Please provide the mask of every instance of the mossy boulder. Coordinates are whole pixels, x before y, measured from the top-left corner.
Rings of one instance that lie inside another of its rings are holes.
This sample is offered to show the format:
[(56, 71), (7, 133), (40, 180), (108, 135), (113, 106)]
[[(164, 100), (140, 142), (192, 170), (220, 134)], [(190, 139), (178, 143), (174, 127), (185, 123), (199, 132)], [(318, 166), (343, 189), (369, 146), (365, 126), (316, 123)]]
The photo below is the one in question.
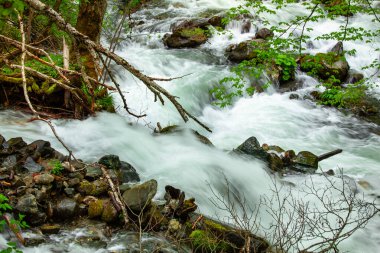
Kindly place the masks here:
[(265, 48), (265, 40), (261, 39), (252, 39), (254, 40), (249, 40), (241, 42), (237, 44), (230, 45), (226, 50), (226, 53), (229, 60), (235, 62), (241, 62), (245, 60), (251, 60), (257, 57), (257, 53), (256, 50)]
[(113, 204), (109, 201), (106, 201), (104, 205), (103, 211), (101, 215), (101, 217), (102, 221), (109, 222), (115, 221), (117, 219), (118, 215), (118, 213), (116, 209)]
[(294, 160), (294, 168), (302, 172), (315, 172), (316, 169), (318, 169), (318, 156), (308, 151), (302, 151), (298, 153)]
[(102, 214), (104, 209), (104, 205), (103, 200), (98, 199), (98, 200), (93, 201), (89, 203), (88, 210), (88, 216), (89, 218), (93, 218), (100, 217)]
[(90, 182), (86, 180), (82, 181), (77, 188), (77, 191), (85, 195), (98, 196), (99, 196), (106, 193), (109, 187), (109, 186), (105, 180), (104, 180), (99, 179), (92, 182)]
[(306, 55), (300, 59), (300, 66), (301, 70), (318, 77), (323, 80), (327, 80), (333, 78), (337, 80), (342, 83), (347, 79), (350, 67), (345, 57), (340, 55), (338, 55), (333, 52), (327, 53), (319, 53), (315, 55)]
[(208, 38), (204, 30), (200, 28), (186, 28), (172, 34), (165, 34), (164, 38), (163, 39), (165, 46), (169, 47), (170, 48), (179, 48), (196, 47), (203, 44), (207, 41)]
[(267, 252), (269, 247), (269, 243), (264, 239), (257, 236), (248, 231), (244, 231), (230, 226), (226, 224), (223, 224), (205, 217), (197, 226), (197, 228), (188, 236), (192, 241), (194, 252), (223, 252), (234, 253), (240, 252), (246, 246), (248, 237), (251, 242), (249, 246), (250, 252)]

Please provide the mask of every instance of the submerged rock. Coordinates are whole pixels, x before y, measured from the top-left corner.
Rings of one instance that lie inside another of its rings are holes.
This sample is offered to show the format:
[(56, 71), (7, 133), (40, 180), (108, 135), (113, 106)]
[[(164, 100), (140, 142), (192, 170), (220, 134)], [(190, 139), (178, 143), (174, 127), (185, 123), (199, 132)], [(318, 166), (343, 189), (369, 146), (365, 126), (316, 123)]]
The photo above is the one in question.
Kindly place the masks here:
[(153, 179), (143, 183), (132, 186), (132, 187), (124, 192), (122, 196), (127, 206), (132, 210), (136, 211), (140, 211), (145, 207), (149, 206), (151, 202), (157, 191), (157, 181)]

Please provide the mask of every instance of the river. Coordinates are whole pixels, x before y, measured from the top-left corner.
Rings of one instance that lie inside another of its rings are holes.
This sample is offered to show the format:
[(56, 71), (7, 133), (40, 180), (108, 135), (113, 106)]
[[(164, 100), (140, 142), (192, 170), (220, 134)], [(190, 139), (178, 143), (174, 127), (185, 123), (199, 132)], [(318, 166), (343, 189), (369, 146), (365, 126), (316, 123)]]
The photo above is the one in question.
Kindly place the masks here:
[[(54, 121), (57, 132), (80, 159), (94, 161), (104, 154), (116, 154), (136, 167), (143, 180), (154, 178), (159, 181), (159, 198), (163, 196), (164, 185), (169, 184), (184, 190), (187, 196), (194, 196), (201, 212), (208, 215), (223, 214), (209, 201), (213, 195), (211, 189), (222, 192), (224, 185), (223, 173), (234, 188), (254, 206), (262, 194), (269, 194), (273, 181), (264, 169), (264, 164), (258, 161), (250, 161), (227, 155), (226, 151), (234, 149), (250, 136), (256, 136), (260, 142), (280, 146), (285, 149), (306, 150), (319, 154), (339, 148), (343, 149), (343, 153), (321, 162), (320, 167), (322, 171), (344, 169), (344, 174), (357, 181), (362, 180), (369, 182), (373, 187), (369, 189), (359, 188), (359, 192), (371, 201), (372, 195), (380, 196), (380, 136), (370, 131), (377, 127), (348, 114), (344, 114), (335, 109), (321, 106), (307, 100), (289, 100), (289, 93), (279, 94), (273, 87), (264, 93), (238, 99), (232, 106), (221, 109), (212, 105), (209, 90), (223, 77), (230, 73), (230, 67), (223, 52), (228, 45), (245, 40), (253, 36), (257, 28), (264, 27), (258, 20), (249, 33), (240, 35), (240, 23), (234, 23), (227, 26), (228, 34), (214, 34), (207, 43), (195, 49), (166, 49), (162, 42), (163, 35), (170, 31), (170, 25), (183, 19), (195, 17), (209, 9), (223, 11), (240, 3), (229, 0), (165, 0), (150, 5), (133, 15), (133, 19), (145, 21), (142, 25), (136, 26), (116, 52), (147, 74), (156, 77), (173, 77), (191, 74), (180, 79), (159, 83), (180, 98), (179, 102), (213, 130), (212, 134), (205, 131), (193, 122), (184, 123), (168, 101), (164, 106), (154, 102), (154, 97), (138, 80), (122, 70), (118, 71), (117, 78), (121, 85), (130, 107), (137, 113), (147, 113), (147, 117), (138, 120), (129, 116), (123, 111), (120, 98), (114, 93), (115, 102), (119, 106), (118, 114), (100, 113), (96, 116), (83, 121), (67, 120)], [(38, 139), (48, 139), (56, 149), (65, 151), (53, 136), (48, 126), (41, 122), (28, 122), (29, 115), (9, 111), (0, 111), (0, 133), (7, 138), (21, 136), (28, 142)], [(366, 228), (358, 231), (341, 245), (342, 251), (377, 253), (380, 248), (380, 217), (376, 216)], [(345, 50), (356, 49), (357, 55), (347, 57), (350, 67), (358, 70), (380, 56), (374, 49), (380, 45), (379, 39), (375, 45), (357, 41), (344, 43)], [(308, 53), (325, 52), (333, 47), (336, 41), (314, 41), (313, 38), (337, 28), (345, 22), (344, 17), (333, 20), (323, 20), (309, 25), (315, 29), (309, 33), (313, 46)], [(210, 139), (217, 148), (202, 145), (189, 133), (153, 137), (151, 133), (157, 122), (163, 126), (176, 124), (199, 131)], [(293, 4), (274, 15), (266, 16), (273, 26), (296, 15), (308, 13), (300, 4)], [(285, 177), (284, 181), (295, 183), (294, 190), (300, 189), (302, 183), (311, 179), (319, 186), (327, 182), (321, 175), (308, 176), (296, 175)], [(302, 97), (318, 85), (318, 81), (298, 71), (297, 79), (302, 80), (303, 87), (296, 92)], [(351, 26), (371, 28), (370, 17), (362, 15), (351, 17)], [(44, 245), (36, 248), (25, 249), (24, 252), (55, 252), (52, 247)], [(94, 252), (93, 250), (75, 246), (65, 247), (66, 252)], [(370, 91), (376, 96), (380, 96), (378, 87)], [(371, 75), (374, 69), (362, 71), (365, 76)], [(0, 245), (5, 242), (0, 237)]]

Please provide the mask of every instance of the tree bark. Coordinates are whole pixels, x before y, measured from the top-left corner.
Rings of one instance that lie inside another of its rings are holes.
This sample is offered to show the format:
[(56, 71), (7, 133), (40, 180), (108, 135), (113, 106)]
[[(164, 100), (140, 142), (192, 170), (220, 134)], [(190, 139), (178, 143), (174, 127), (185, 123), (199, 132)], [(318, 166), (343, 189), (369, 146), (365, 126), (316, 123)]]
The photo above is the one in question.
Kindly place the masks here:
[[(95, 42), (95, 43), (99, 43), (102, 25), (103, 19), (107, 6), (107, 0), (81, 0), (80, 3), (76, 26), (75, 25), (76, 30), (85, 35), (91, 40)], [(81, 57), (84, 57), (84, 65), (86, 69), (87, 74), (93, 78), (98, 79), (98, 75), (96, 69), (96, 62), (93, 58), (85, 45), (81, 44), (78, 45)]]

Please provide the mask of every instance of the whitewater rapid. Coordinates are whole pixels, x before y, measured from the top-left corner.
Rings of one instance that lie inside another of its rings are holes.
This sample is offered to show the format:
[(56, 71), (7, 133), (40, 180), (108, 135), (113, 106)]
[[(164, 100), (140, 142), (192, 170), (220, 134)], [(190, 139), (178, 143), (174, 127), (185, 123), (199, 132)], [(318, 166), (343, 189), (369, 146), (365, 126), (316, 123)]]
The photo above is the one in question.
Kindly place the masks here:
[[(359, 189), (361, 193), (380, 195), (380, 137), (371, 131), (375, 126), (360, 120), (351, 115), (346, 115), (335, 109), (323, 107), (306, 100), (289, 100), (289, 93), (264, 93), (238, 99), (231, 107), (221, 109), (211, 105), (212, 98), (208, 92), (221, 78), (230, 74), (229, 66), (224, 55), (225, 48), (230, 44), (245, 40), (253, 36), (256, 29), (264, 26), (257, 21), (251, 33), (240, 35), (239, 24), (227, 26), (231, 34), (216, 34), (204, 45), (195, 49), (166, 49), (162, 42), (163, 35), (170, 30), (170, 26), (177, 21), (192, 17), (209, 9), (223, 11), (230, 7), (238, 6), (239, 2), (224, 0), (204, 0), (198, 1), (168, 0), (135, 13), (134, 18), (145, 21), (133, 31), (131, 35), (146, 34), (150, 36), (136, 36), (126, 40), (117, 52), (146, 74), (155, 77), (173, 77), (191, 74), (183, 78), (160, 84), (178, 97), (182, 105), (213, 130), (210, 134), (193, 122), (184, 123), (169, 101), (164, 106), (154, 102), (154, 97), (136, 78), (115, 66), (118, 71), (117, 78), (122, 87), (130, 107), (137, 113), (148, 113), (147, 117), (139, 120), (132, 118), (123, 111), (120, 98), (114, 93), (118, 114), (101, 113), (84, 121), (64, 120), (54, 121), (57, 132), (80, 159), (94, 161), (104, 154), (116, 154), (133, 165), (144, 180), (155, 178), (159, 183), (158, 199), (163, 196), (164, 185), (169, 184), (184, 190), (188, 196), (194, 196), (201, 212), (212, 216), (219, 211), (210, 203), (211, 188), (223, 191), (225, 175), (234, 187), (254, 205), (263, 194), (268, 194), (272, 181), (260, 161), (249, 161), (227, 155), (227, 151), (234, 149), (250, 136), (256, 136), (261, 143), (266, 143), (297, 151), (306, 150), (319, 154), (339, 148), (344, 152), (320, 163), (322, 170), (343, 168), (345, 174), (356, 180), (367, 180), (374, 189)], [(12, 111), (0, 111), (0, 133), (7, 138), (21, 136), (28, 142), (38, 139), (49, 140), (56, 149), (65, 152), (45, 124), (41, 122), (28, 122), (28, 115)], [(358, 253), (363, 252), (376, 253), (380, 247), (380, 218), (376, 217), (365, 229), (360, 230), (342, 245), (342, 249)], [(380, 44), (379, 40), (376, 45), (356, 42), (343, 43), (346, 50), (357, 49), (357, 55), (346, 57), (351, 67), (358, 70), (379, 56), (373, 49)], [(312, 39), (338, 27), (345, 21), (341, 19), (327, 20), (310, 24), (314, 29), (310, 34), (313, 45), (307, 52), (327, 52), (336, 42), (332, 41), (316, 41)], [(152, 136), (152, 130), (158, 121), (163, 126), (175, 124), (198, 130), (212, 141), (216, 148), (206, 146), (198, 142), (189, 132), (166, 136)], [(266, 16), (274, 25), (283, 20), (287, 20), (297, 14), (308, 13), (300, 5), (296, 4), (278, 12), (278, 16)], [(318, 81), (299, 72), (296, 78), (303, 79), (304, 87), (297, 92), (301, 97), (316, 88)], [(356, 16), (351, 19), (354, 26), (368, 27), (370, 18), (365, 16)], [(306, 181), (304, 175), (285, 178), (296, 185)], [(24, 252), (50, 252), (50, 247), (42, 246)], [(91, 252), (89, 249), (73, 247), (68, 252)], [(316, 175), (313, 179), (323, 185), (324, 179)], [(373, 69), (362, 71), (366, 77), (372, 74)], [(169, 13), (168, 18), (154, 19), (164, 13)], [(376, 88), (371, 92), (378, 93)]]

